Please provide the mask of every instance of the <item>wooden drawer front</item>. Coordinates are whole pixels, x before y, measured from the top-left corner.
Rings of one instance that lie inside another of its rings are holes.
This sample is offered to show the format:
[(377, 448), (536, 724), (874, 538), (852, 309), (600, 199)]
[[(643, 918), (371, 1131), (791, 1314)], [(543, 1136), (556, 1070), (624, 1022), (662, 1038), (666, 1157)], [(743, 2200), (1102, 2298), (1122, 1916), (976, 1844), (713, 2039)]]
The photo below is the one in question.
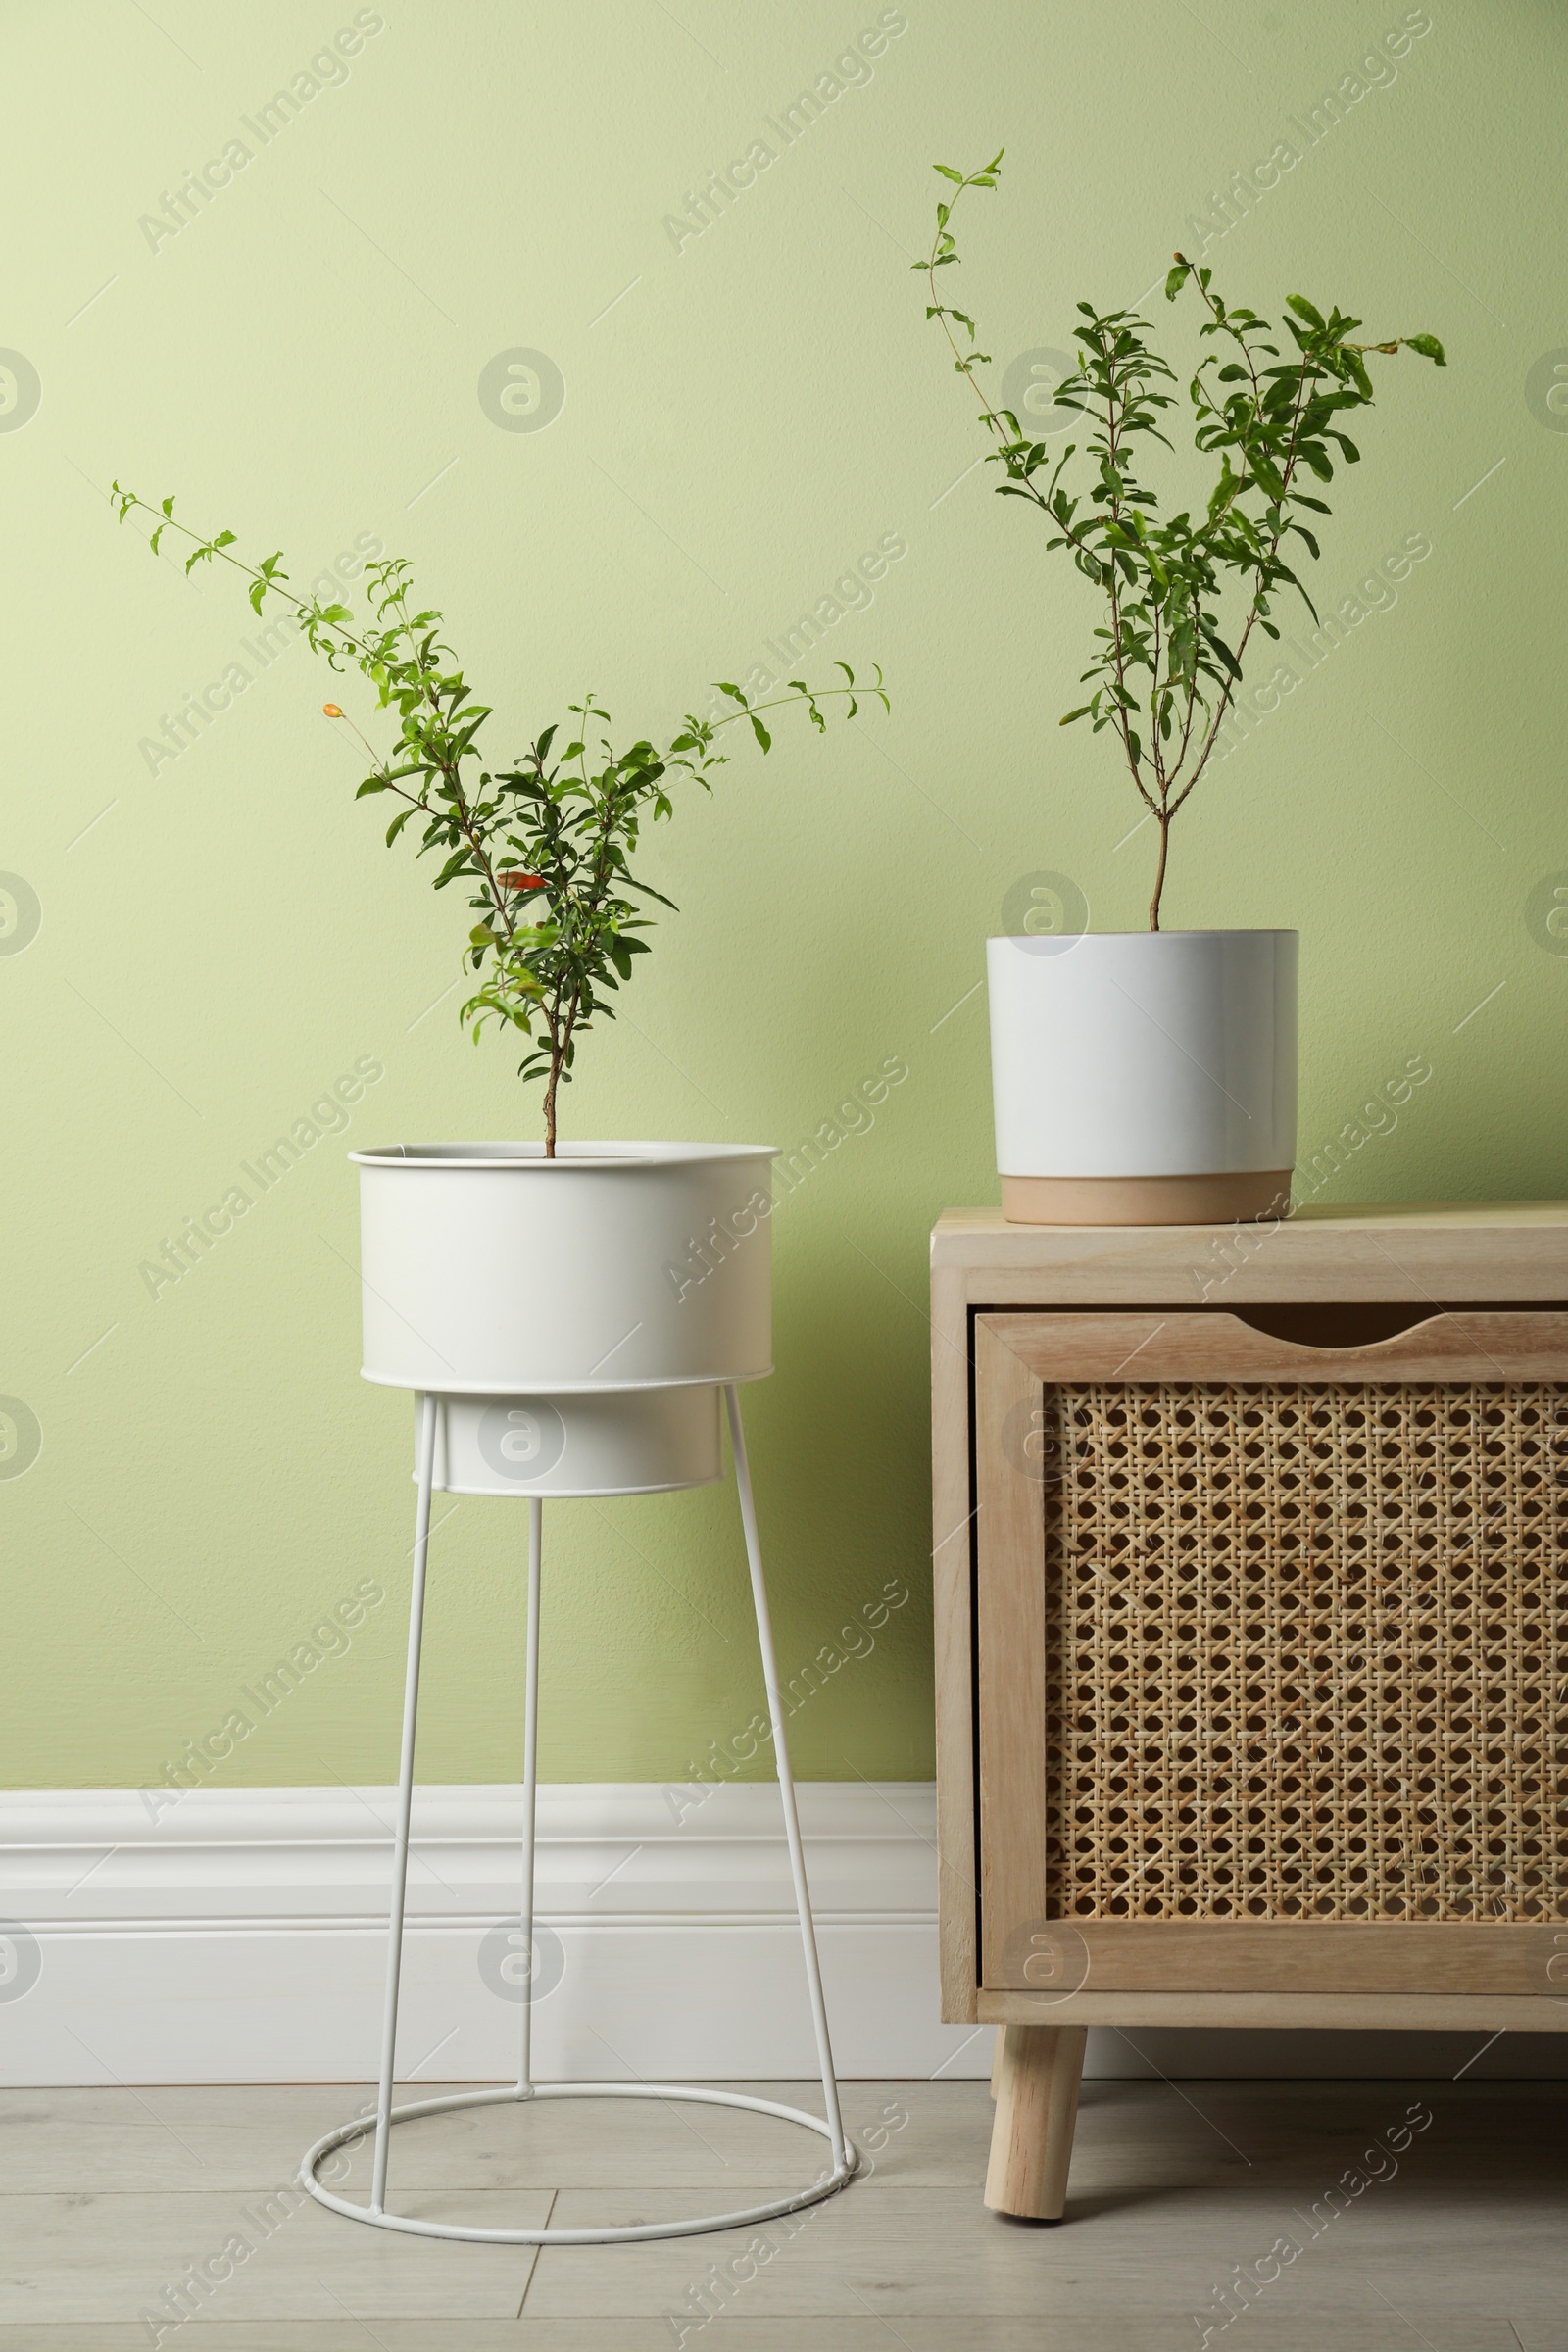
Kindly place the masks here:
[(1480, 1311), (1439, 1315), (1370, 1348), (1301, 1348), (1228, 1315), (981, 1315), (975, 1350), (983, 1983), (1023, 1986), (1033, 1936), (1072, 1923), (1095, 1952), (1095, 1984), (1158, 1988), (1161, 1963), (1229, 1972), (1162, 1982), (1214, 1987), (1545, 1992), (1555, 1925), (1568, 1917), (1568, 1315)]
[(1007, 1977), (1017, 1986), (1063, 1995), (1080, 1991), (1194, 1992), (1261, 1991), (1404, 1993), (1463, 1992), (1558, 1998), (1568, 2011), (1568, 1927), (1509, 1924), (1364, 1924), (1323, 1920), (1298, 1924), (1222, 1921), (1081, 1920), (1054, 1921), (1024, 1931), (1004, 1957)]

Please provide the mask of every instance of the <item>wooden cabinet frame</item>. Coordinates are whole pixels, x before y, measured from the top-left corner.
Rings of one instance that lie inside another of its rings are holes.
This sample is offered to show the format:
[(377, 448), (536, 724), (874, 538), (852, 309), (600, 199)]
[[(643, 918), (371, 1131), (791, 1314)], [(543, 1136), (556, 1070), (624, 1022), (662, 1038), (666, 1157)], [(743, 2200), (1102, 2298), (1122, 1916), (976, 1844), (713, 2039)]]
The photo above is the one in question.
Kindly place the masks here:
[[(1568, 2030), (1568, 1922), (1078, 1918), (1053, 1937), (1047, 1918), (1045, 1528), (1040, 1490), (1009, 1441), (1052, 1382), (1568, 1382), (1568, 1206), (1534, 1204), (1307, 1212), (1270, 1229), (1064, 1229), (1006, 1226), (996, 1211), (954, 1212), (933, 1237), (934, 1544), (943, 2016), (1051, 2033), (1051, 2045), (1010, 2034), (999, 2130), (1012, 2146), (1046, 2132), (1059, 2154), (1076, 2030), (1089, 2024), (1264, 2025)], [(1047, 1952), (1034, 1966), (1029, 1933), (1045, 1922)], [(1065, 2164), (1034, 2167), (1059, 2188)]]

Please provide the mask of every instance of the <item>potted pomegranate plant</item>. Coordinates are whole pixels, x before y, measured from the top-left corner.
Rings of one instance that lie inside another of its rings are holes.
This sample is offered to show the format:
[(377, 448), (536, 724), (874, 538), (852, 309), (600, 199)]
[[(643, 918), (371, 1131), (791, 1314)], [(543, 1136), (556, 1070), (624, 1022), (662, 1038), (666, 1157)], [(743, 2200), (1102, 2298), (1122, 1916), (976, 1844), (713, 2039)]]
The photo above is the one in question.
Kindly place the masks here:
[(520, 1050), (519, 1075), (542, 1088), (543, 1135), (527, 1141), (402, 1143), (360, 1151), (365, 1377), (441, 1397), (435, 1484), (466, 1492), (629, 1492), (719, 1476), (719, 1384), (758, 1377), (770, 1369), (770, 1146), (562, 1140), (559, 1105), (584, 1038), (615, 1012), (615, 997), (649, 948), (650, 906), (672, 904), (632, 870), (644, 823), (669, 818), (679, 783), (710, 788), (722, 727), (744, 723), (764, 755), (772, 744), (763, 713), (798, 705), (818, 731), (835, 701), (853, 717), (861, 694), (888, 707), (880, 675), (864, 690), (844, 662), (842, 685), (815, 690), (799, 678), (767, 701), (721, 681), (734, 710), (715, 721), (690, 715), (663, 750), (644, 735), (616, 749), (609, 715), (590, 694), (570, 707), (570, 728), (545, 727), (508, 766), (486, 767), (480, 741), (493, 710), (477, 701), (441, 631), (441, 612), (419, 608), (407, 560), (385, 558), (367, 566), (371, 617), (359, 623), (346, 606), (294, 595), (279, 554), (247, 564), (228, 530), (205, 537), (116, 482), (120, 519), (146, 514), (154, 553), (170, 532), (189, 541), (186, 568), (220, 562), (243, 574), (254, 611), (280, 601), (317, 654), (374, 688), (373, 712), (390, 720), (388, 749), (378, 752), (338, 702), (325, 714), (359, 738), (367, 759), (359, 795), (392, 801), (387, 846), (411, 827), (439, 891), (461, 888), (469, 903), (464, 960), (473, 984), (460, 1015), (475, 1039), (496, 1034)]
[(1078, 369), (1057, 386), (1054, 405), (1086, 428), (1086, 443), (1036, 437), (984, 391), (974, 320), (942, 298), (937, 271), (958, 264), (951, 215), (966, 190), (996, 188), (1003, 156), (979, 172), (935, 167), (948, 184), (926, 261), (929, 307), (978, 402), (1002, 494), (1026, 502), (1094, 591), (1101, 612), (1086, 699), (1062, 717), (1112, 737), (1156, 844), (1147, 931), (1094, 934), (1068, 923), (1041, 936), (991, 938), (987, 951), (996, 1136), (1004, 1213), (1011, 1221), (1101, 1224), (1232, 1221), (1275, 1214), (1288, 1203), (1296, 1142), (1298, 934), (1287, 929), (1172, 931), (1160, 927), (1173, 825), (1207, 768), (1256, 637), (1278, 638), (1273, 609), (1280, 591), (1296, 591), (1318, 617), (1293, 564), (1319, 555), (1314, 523), (1329, 511), (1317, 490), (1360, 455), (1344, 426), (1374, 399), (1368, 361), (1405, 348), (1444, 366), (1443, 346), (1430, 334), (1357, 342), (1358, 319), (1290, 294), (1282, 329), (1215, 292), (1211, 271), (1175, 255), (1165, 295), (1197, 294), (1207, 350), (1188, 384), (1195, 447), (1218, 468), (1204, 507), (1166, 516), (1142, 468), (1176, 399), (1174, 370), (1152, 346), (1143, 318), (1079, 302)]

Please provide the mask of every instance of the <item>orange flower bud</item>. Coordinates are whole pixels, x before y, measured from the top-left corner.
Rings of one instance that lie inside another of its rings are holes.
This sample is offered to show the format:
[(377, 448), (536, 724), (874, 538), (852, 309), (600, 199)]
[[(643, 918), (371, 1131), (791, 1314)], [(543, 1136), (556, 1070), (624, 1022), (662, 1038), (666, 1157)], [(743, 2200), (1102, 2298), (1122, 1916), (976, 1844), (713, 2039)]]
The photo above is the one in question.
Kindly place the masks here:
[(342, 710), (336, 704), (328, 703), (322, 706), (324, 714), (331, 718), (337, 719), (344, 715)]

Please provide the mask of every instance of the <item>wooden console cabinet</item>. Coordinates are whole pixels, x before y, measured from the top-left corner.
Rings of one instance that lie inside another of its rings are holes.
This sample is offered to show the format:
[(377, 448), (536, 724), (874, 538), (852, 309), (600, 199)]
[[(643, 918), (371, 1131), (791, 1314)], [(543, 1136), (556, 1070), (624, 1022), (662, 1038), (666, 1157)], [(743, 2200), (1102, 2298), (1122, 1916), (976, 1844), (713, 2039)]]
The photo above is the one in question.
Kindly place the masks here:
[(1093, 1229), (1009, 1226), (993, 1210), (950, 1211), (933, 1234), (934, 1522), (943, 2016), (1001, 2025), (988, 2206), (1042, 2221), (1062, 2218), (1085, 2032), (1089, 2024), (1568, 2030), (1568, 1203), (1310, 1209), (1270, 1227)]

